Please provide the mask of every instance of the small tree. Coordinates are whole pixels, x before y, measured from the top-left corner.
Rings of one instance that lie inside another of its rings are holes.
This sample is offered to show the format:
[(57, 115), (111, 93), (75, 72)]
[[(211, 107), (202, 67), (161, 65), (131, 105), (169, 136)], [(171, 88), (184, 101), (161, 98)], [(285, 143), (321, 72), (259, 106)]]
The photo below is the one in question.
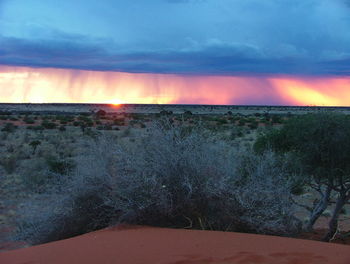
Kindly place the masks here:
[(321, 199), (312, 207), (310, 218), (307, 227), (308, 230), (312, 230), (314, 224), (327, 207), (333, 191), (337, 193), (336, 205), (329, 222), (329, 229), (324, 238), (325, 241), (329, 241), (337, 231), (339, 213), (350, 198), (350, 118), (344, 114), (324, 113), (306, 115), (293, 118), (280, 130), (272, 130), (259, 138), (255, 145), (255, 150), (259, 152), (269, 148), (281, 153), (290, 152), (300, 160), (306, 173), (311, 176), (310, 186), (319, 192)]
[(37, 140), (33, 140), (35, 141), (31, 141), (29, 144), (33, 149), (33, 153), (32, 154), (34, 155), (37, 148), (41, 143), (41, 141)]

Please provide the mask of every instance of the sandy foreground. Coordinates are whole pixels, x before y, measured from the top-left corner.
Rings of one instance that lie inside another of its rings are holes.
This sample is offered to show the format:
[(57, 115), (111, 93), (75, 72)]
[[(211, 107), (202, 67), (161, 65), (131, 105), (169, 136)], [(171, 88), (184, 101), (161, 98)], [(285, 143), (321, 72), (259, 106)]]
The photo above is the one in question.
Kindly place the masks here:
[(207, 264), (211, 263), (220, 264), (319, 264), (327, 263), (342, 264), (350, 264), (350, 246), (333, 244), (297, 239), (237, 233), (170, 229), (146, 227), (111, 228), (56, 242), (0, 253), (0, 264), (29, 264), (82, 263), (86, 264), (93, 263), (102, 264), (106, 263), (131, 264)]

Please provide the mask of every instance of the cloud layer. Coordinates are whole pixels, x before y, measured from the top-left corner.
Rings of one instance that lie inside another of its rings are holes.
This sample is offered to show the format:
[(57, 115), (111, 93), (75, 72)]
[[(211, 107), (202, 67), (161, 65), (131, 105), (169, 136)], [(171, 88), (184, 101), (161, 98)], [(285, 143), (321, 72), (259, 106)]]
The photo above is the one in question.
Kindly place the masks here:
[(205, 75), (263, 75), (286, 74), (309, 75), (350, 75), (350, 11), (348, 2), (341, 0), (270, 0), (266, 1), (256, 0), (153, 0), (147, 1), (107, 0), (103, 1), (83, 0), (70, 1), (62, 0), (59, 5), (54, 1), (24, 0), (0, 1), (0, 64), (16, 66), (44, 67), (139, 73), (167, 73)]

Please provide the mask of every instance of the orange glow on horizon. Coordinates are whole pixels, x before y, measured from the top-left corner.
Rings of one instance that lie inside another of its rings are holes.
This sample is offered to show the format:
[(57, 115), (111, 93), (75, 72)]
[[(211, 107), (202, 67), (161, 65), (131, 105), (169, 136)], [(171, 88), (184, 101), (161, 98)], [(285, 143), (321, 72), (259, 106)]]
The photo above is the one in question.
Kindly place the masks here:
[(23, 103), (106, 103), (116, 106), (127, 103), (158, 104), (226, 104), (277, 105), (309, 105), (332, 106), (350, 106), (350, 77), (303, 77), (281, 76), (274, 77), (234, 76), (192, 76), (169, 74), (137, 74), (113, 72), (101, 72), (77, 70), (0, 66), (0, 102)]
[(318, 78), (292, 79), (274, 78), (269, 80), (279, 91), (279, 92), (284, 98), (295, 102), (295, 105), (307, 105), (330, 106), (350, 106), (350, 78), (346, 77), (343, 78), (336, 77), (332, 78)]

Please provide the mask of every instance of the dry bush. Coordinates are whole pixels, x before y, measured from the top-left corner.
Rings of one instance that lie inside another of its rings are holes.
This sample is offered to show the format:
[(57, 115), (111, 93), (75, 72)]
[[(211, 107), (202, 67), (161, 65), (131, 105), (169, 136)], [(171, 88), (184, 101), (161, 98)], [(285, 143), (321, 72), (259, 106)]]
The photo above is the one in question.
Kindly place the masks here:
[(16, 154), (8, 154), (10, 155), (3, 156), (1, 157), (0, 164), (5, 170), (7, 174), (11, 174), (15, 172), (17, 166), (18, 158)]
[(239, 178), (243, 181), (243, 184), (235, 184), (235, 195), (239, 207), (243, 209), (244, 213), (241, 217), (242, 221), (249, 226), (257, 233), (278, 234), (292, 234), (301, 229), (301, 221), (295, 217), (295, 208), (293, 200), (293, 189), (298, 181), (300, 175), (294, 175), (295, 172), (291, 171), (290, 164), (287, 156), (282, 158), (276, 156), (273, 152), (269, 151), (260, 156), (254, 155), (250, 153), (246, 156), (241, 157), (240, 168), (241, 173)]
[(21, 165), (19, 168), (19, 174), (21, 177), (22, 181), (29, 190), (36, 188), (41, 185), (44, 185), (49, 179), (49, 170), (46, 162), (44, 158), (38, 158), (34, 159), (30, 159), (22, 161)]
[(108, 167), (106, 163), (112, 156), (108, 156), (109, 148), (104, 144), (102, 139), (99, 143), (90, 142), (90, 152), (78, 157), (76, 161), (78, 164), (74, 172), (69, 175), (53, 175), (55, 176), (48, 185), (45, 185), (46, 191), (41, 193), (37, 193), (22, 203), (18, 211), (19, 219), (17, 219), (17, 229), (14, 235), (14, 240), (25, 240), (32, 244), (38, 244), (67, 238), (105, 227), (110, 223), (110, 217), (115, 214), (105, 205), (104, 201), (109, 192), (110, 186), (109, 175), (106, 171)]
[(101, 178), (86, 178), (81, 174), (76, 174), (70, 178), (63, 178), (65, 177), (56, 178), (56, 184), (47, 185), (48, 190), (44, 193), (33, 195), (20, 206), (19, 213), (21, 217), (17, 222), (17, 231), (14, 235), (15, 240), (24, 240), (34, 244), (38, 244), (67, 238), (108, 226), (110, 216), (105, 215), (108, 208), (104, 206), (103, 199), (107, 190), (103, 188), (104, 186), (101, 182)]
[(193, 227), (201, 228), (206, 223), (216, 229), (221, 229), (220, 218), (216, 213), (219, 206), (225, 206), (218, 203), (220, 195), (223, 199), (225, 186), (229, 183), (234, 168), (232, 162), (228, 162), (232, 154), (222, 142), (211, 142), (209, 138), (197, 131), (192, 131), (185, 127), (175, 128), (167, 124), (151, 128), (148, 135), (141, 142), (139, 148), (132, 151), (121, 149), (116, 164), (115, 178), (113, 177), (113, 185), (119, 187), (111, 192), (111, 200), (107, 202), (119, 212), (121, 221), (143, 224), (183, 227), (188, 226), (190, 221)]
[(291, 177), (282, 160), (278, 160), (271, 152), (261, 157), (257, 157), (250, 152), (240, 153), (236, 152), (224, 141), (213, 141), (210, 134), (204, 134), (200, 128), (175, 127), (165, 121), (150, 128), (141, 140), (132, 148), (127, 145), (116, 144), (115, 140), (102, 136), (97, 142), (91, 141), (89, 151), (76, 160), (77, 167), (70, 177), (62, 177), (47, 192), (34, 197), (22, 205), (18, 227), (17, 238), (26, 240), (36, 244), (69, 237), (117, 223), (146, 224), (156, 226), (238, 231), (285, 235), (297, 232), (299, 222), (294, 216), (294, 209), (291, 200), (291, 191), (292, 185), (287, 179)]

